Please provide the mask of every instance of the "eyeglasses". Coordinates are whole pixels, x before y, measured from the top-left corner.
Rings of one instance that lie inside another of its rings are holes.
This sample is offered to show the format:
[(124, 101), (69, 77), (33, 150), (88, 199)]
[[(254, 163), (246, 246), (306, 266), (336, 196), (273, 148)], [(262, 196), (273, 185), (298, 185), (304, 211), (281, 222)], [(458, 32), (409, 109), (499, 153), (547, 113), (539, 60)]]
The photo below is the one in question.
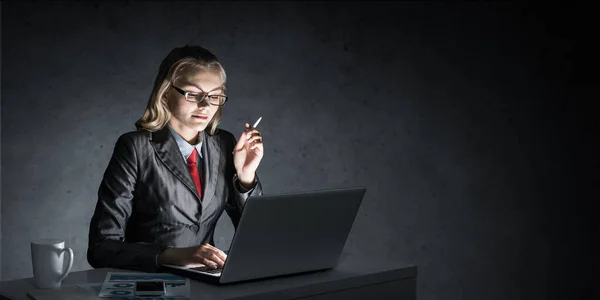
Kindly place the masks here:
[(184, 96), (186, 101), (194, 103), (200, 103), (206, 100), (212, 105), (217, 106), (223, 106), (228, 98), (226, 95), (210, 95), (206, 93), (202, 92), (198, 93), (193, 93), (185, 91), (175, 86), (171, 85), (177, 92)]

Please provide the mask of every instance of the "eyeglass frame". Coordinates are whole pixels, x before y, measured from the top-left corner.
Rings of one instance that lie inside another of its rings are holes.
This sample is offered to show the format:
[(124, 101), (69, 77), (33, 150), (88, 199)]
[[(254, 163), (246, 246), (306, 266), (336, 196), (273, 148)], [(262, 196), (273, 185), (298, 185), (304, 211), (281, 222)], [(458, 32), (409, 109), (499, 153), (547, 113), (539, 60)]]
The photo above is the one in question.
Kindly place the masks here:
[(197, 104), (201, 103), (205, 101), (210, 105), (217, 106), (224, 106), (227, 101), (229, 97), (225, 95), (211, 95), (214, 96), (220, 96), (224, 97), (225, 100), (224, 100), (223, 104), (214, 104), (209, 101), (206, 100), (209, 95), (209, 94), (203, 91), (202, 91), (197, 94), (201, 94), (203, 95), (200, 101), (192, 101), (187, 98), (188, 94), (194, 94), (194, 93), (186, 91), (171, 84), (170, 87), (174, 88), (179, 94), (183, 95), (185, 100), (191, 103), (195, 103)]

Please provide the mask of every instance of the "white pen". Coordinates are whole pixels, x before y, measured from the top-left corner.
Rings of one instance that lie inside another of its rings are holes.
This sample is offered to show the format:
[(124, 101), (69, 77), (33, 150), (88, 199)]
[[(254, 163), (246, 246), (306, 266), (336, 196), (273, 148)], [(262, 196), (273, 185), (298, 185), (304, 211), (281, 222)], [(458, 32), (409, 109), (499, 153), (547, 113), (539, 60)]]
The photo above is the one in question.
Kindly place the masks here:
[(258, 124), (259, 124), (262, 119), (262, 117), (259, 117), (259, 118), (254, 124), (252, 127), (252, 128), (256, 128)]
[[(259, 117), (259, 118), (254, 124), (251, 128), (253, 129), (256, 128), (262, 119), (262, 117)], [(232, 154), (236, 153), (235, 152), (235, 151), (236, 150), (232, 151)], [(250, 138), (249, 136), (248, 139)]]

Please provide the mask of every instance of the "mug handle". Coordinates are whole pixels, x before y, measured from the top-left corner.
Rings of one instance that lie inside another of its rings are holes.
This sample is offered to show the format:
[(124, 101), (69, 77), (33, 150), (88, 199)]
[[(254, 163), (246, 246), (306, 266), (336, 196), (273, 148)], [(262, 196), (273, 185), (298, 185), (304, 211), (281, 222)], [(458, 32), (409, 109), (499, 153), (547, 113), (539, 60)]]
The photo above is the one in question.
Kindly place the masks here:
[(69, 253), (68, 266), (64, 273), (60, 275), (59, 280), (60, 281), (64, 280), (70, 272), (72, 268), (74, 255), (73, 252), (74, 251), (70, 248), (65, 248), (60, 252), (67, 252)]

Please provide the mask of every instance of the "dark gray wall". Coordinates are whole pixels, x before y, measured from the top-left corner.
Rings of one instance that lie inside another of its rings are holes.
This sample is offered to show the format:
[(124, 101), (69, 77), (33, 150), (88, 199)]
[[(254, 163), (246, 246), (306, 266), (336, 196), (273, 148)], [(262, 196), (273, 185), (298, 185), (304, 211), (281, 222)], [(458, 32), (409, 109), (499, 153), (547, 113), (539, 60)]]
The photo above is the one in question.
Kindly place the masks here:
[[(0, 266), (2, 265), (2, 162), (0, 159)], [(0, 158), (2, 151), (2, 125), (1, 127), (2, 121), (1, 115), (2, 107), (2, 89), (0, 85)], [(2, 3), (0, 3), (0, 36), (1, 38), (2, 26)], [(2, 42), (0, 37), (0, 70), (2, 64)], [(2, 279), (2, 268), (0, 267), (0, 280)], [(0, 71), (0, 82), (2, 82), (2, 72)]]
[[(576, 195), (575, 147), (581, 122), (577, 97), (584, 96), (584, 87), (574, 84), (576, 45), (570, 35), (576, 28), (547, 20), (563, 20), (575, 13), (565, 8), (542, 9), (499, 3), (355, 3), (351, 4), (151, 2), (67, 3), (3, 3), (2, 97), (2, 280), (31, 276), (29, 240), (44, 237), (64, 238), (76, 253), (75, 271), (90, 268), (85, 259), (89, 220), (95, 204), (97, 188), (118, 135), (133, 129), (145, 106), (158, 65), (172, 47), (189, 43), (202, 45), (218, 54), (228, 73), (231, 101), (226, 105), (222, 127), (238, 135), (244, 124), (263, 116), (261, 127), (267, 151), (259, 170), (266, 193), (272, 193), (363, 185), (369, 188), (346, 248), (360, 255), (402, 260), (419, 266), (418, 289), (419, 299), (557, 299), (589, 293), (590, 271), (597, 268), (597, 260), (588, 260), (598, 233), (582, 195)], [(225, 217), (218, 226), (218, 245), (226, 248), (232, 237), (231, 223)]]

